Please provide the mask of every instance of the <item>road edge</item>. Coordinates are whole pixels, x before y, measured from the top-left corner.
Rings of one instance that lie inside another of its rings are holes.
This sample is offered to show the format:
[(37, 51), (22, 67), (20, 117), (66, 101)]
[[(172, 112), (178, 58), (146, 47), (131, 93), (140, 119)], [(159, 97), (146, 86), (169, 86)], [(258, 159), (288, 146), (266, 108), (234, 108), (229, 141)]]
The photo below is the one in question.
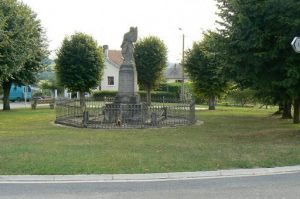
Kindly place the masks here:
[(217, 178), (240, 177), (245, 177), (271, 175), (283, 174), (292, 173), (296, 173), (300, 172), (300, 165), (298, 166), (292, 166), (269, 168), (241, 169), (226, 170), (210, 171), (188, 172), (159, 173), (141, 174), (103, 174), (95, 175), (97, 174), (85, 175), (0, 175), (0, 184), (7, 183), (72, 183), (95, 182), (129, 182), (152, 181), (160, 181), (181, 180), (206, 179)]

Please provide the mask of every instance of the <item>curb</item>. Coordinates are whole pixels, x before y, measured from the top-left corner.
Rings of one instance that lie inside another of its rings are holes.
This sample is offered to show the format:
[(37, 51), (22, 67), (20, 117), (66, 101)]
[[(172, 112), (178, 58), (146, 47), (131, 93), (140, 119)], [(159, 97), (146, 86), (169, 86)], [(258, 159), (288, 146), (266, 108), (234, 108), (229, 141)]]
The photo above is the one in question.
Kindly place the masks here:
[(0, 184), (7, 183), (65, 183), (104, 182), (132, 182), (155, 181), (187, 180), (208, 179), (216, 178), (239, 177), (246, 177), (257, 176), (272, 175), (292, 173), (296, 173), (300, 172), (300, 165), (298, 166), (293, 166), (270, 168), (242, 169), (228, 170), (209, 171), (193, 172), (186, 172), (164, 173), (138, 174), (111, 174), (89, 175), (4, 175), (0, 176)]

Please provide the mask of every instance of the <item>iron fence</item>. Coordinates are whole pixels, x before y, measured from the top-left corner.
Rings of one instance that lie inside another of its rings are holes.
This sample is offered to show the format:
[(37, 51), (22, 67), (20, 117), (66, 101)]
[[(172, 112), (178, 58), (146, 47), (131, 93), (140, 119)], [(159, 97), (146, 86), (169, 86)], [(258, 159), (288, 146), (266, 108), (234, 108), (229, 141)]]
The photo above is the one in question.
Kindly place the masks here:
[(60, 99), (56, 101), (56, 123), (61, 124), (78, 127), (89, 128), (144, 128), (159, 127), (183, 125), (187, 125), (195, 123), (195, 101), (181, 101), (174, 99), (154, 99), (149, 106), (145, 101), (137, 104), (120, 104), (114, 103), (114, 98), (104, 98), (100, 99), (94, 99), (92, 98), (86, 99), (84, 103), (77, 99)]

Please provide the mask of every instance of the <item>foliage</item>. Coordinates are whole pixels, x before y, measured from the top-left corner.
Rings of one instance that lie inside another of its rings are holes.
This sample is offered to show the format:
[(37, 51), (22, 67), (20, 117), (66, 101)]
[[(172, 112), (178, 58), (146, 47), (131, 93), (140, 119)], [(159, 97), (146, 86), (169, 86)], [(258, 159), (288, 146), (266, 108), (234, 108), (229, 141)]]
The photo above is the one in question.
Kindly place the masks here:
[(217, 0), (219, 9), (219, 14), (222, 20), (219, 24), (224, 27), (219, 30), (225, 41), (226, 50), (223, 54), (226, 55), (228, 70), (237, 82), (244, 86), (251, 87), (262, 93), (268, 93), (279, 101), (283, 100), (280, 96), (284, 96), (285, 100), (293, 100), (300, 102), (300, 69), (299, 65), (300, 61), (300, 56), (294, 52), (290, 44), (293, 39), (300, 31), (300, 2), (297, 0), (246, 0), (242, 1), (238, 0)]
[(165, 44), (158, 37), (150, 36), (138, 41), (135, 46), (134, 56), (138, 75), (138, 84), (147, 90), (148, 94), (150, 94), (150, 91), (156, 88), (160, 81), (163, 76), (163, 72), (167, 65), (167, 48)]
[[(159, 99), (168, 98), (174, 99), (178, 98), (178, 96), (177, 94), (172, 92), (158, 91), (154, 91), (152, 92), (151, 93), (151, 97), (154, 99), (161, 100)], [(112, 98), (116, 96), (117, 95), (117, 91), (94, 91), (92, 94), (92, 95), (95, 99), (99, 99), (103, 100), (104, 98), (105, 97)], [(146, 98), (147, 96), (147, 92), (145, 91), (139, 91), (141, 98)]]
[(56, 65), (57, 77), (61, 85), (65, 86), (68, 89), (73, 92), (79, 92), (83, 93), (96, 86), (100, 81), (103, 73), (104, 63), (104, 58), (103, 53), (101, 49), (98, 45), (96, 41), (90, 36), (83, 33), (76, 33), (70, 37), (65, 38), (62, 45), (57, 54)]
[(56, 89), (56, 85), (54, 81), (45, 80), (41, 80), (40, 82), (39, 80), (38, 87), (41, 89), (47, 89), (52, 90)]
[(43, 71), (42, 70), (39, 74), (38, 72), (38, 80), (43, 80), (56, 81), (55, 66), (55, 62), (52, 60), (48, 58), (49, 59), (45, 59), (43, 62), (46, 66)]
[[(217, 96), (219, 96), (226, 91), (228, 85), (227, 80), (224, 75), (224, 66), (223, 61), (219, 54), (217, 53), (219, 48), (218, 49), (219, 38), (217, 34), (213, 32), (209, 32), (205, 34), (203, 41), (196, 43), (194, 43), (192, 49), (186, 50), (186, 56), (184, 66), (190, 77), (195, 87), (195, 89), (211, 101), (214, 101)], [(210, 108), (214, 110), (214, 107)]]
[[(178, 99), (178, 95), (177, 94), (172, 92), (158, 91), (154, 91), (152, 92), (151, 93), (151, 101), (162, 101), (164, 99), (170, 99), (175, 100), (173, 99)], [(141, 97), (142, 98), (146, 99), (147, 97), (147, 91), (139, 91), (139, 93)]]
[(9, 80), (10, 78), (14, 78), (13, 75), (19, 72), (23, 69), (26, 63), (28, 68), (36, 63), (30, 63), (37, 61), (40, 65), (40, 57), (44, 57), (45, 49), (45, 40), (40, 21), (36, 18), (36, 14), (26, 5), (16, 0), (2, 0), (0, 3), (0, 56), (0, 81)]
[(116, 96), (118, 92), (116, 91), (94, 91), (93, 93), (92, 91), (92, 96), (96, 99), (103, 99), (105, 97), (112, 97), (112, 98)]
[(36, 14), (26, 5), (16, 0), (2, 0), (0, 3), (0, 82), (4, 90), (3, 105), (3, 110), (10, 110), (9, 99), (9, 91), (12, 83), (19, 84), (29, 84), (35, 82), (37, 73), (44, 67), (42, 63), (43, 59), (45, 59), (48, 53), (47, 49), (46, 40), (40, 21), (36, 18)]
[(226, 101), (231, 102), (235, 105), (245, 106), (247, 104), (255, 104), (257, 101), (255, 94), (256, 96), (256, 91), (249, 89), (250, 88), (244, 89), (235, 88), (233, 89), (228, 91), (226, 98)]
[[(168, 92), (175, 93), (177, 97), (179, 97), (181, 92), (182, 83), (162, 83), (158, 85), (160, 86), (155, 90), (159, 91), (163, 91)], [(189, 83), (184, 83), (187, 88), (188, 84)]]

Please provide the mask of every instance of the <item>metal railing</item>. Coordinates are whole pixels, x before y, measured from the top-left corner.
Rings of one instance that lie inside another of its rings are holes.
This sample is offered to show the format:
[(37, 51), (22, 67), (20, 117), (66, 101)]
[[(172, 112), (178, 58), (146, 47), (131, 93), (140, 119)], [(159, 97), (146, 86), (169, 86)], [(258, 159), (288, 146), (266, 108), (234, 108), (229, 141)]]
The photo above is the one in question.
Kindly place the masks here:
[(146, 128), (159, 127), (183, 125), (187, 125), (195, 123), (195, 101), (180, 101), (176, 99), (154, 99), (150, 106), (147, 103), (143, 102), (136, 104), (120, 104), (114, 103), (114, 100), (110, 98), (96, 99), (90, 98), (85, 100), (85, 105), (81, 105), (80, 100), (76, 99), (60, 99), (56, 101), (56, 123), (77, 127), (90, 128)]

